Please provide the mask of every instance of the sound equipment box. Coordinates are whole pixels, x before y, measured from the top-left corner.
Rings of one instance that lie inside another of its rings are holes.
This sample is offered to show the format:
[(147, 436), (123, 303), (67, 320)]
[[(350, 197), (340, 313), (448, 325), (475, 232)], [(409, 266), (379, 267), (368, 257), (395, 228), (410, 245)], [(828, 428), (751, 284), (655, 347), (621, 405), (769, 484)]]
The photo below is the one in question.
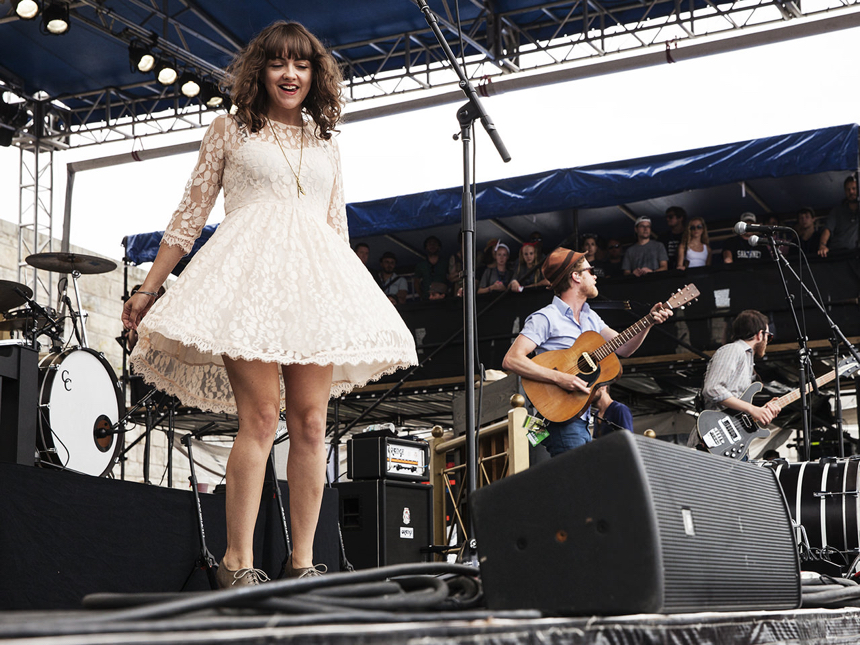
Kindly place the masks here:
[(797, 608), (800, 603), (800, 577), (798, 556), (786, 503), (773, 470), (623, 432), (616, 432), (474, 492), (473, 514), (481, 574), (488, 606), (493, 609), (532, 608), (559, 615), (693, 612), (716, 610), (769, 610)]
[(408, 481), (429, 481), (429, 444), (425, 441), (397, 437), (394, 433), (385, 431), (372, 431), (353, 436), (347, 443), (347, 475), (350, 480), (383, 479), (398, 479)]
[(340, 516), (342, 535), (347, 558), (357, 569), (426, 561), (429, 557), (420, 550), (431, 545), (433, 538), (432, 511), (432, 487), (426, 484), (379, 479), (363, 481), (344, 482), (335, 484), (340, 496)]
[(35, 465), (37, 422), (37, 412), (39, 408), (38, 365), (38, 354), (37, 350), (16, 340), (0, 341), (0, 462), (31, 466)]

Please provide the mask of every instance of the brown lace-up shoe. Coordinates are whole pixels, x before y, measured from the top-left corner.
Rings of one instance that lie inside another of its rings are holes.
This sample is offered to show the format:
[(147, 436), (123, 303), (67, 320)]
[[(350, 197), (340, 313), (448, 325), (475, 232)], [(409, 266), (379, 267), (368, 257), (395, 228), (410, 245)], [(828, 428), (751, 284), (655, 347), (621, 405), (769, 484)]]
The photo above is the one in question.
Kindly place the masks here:
[(292, 557), (291, 555), (284, 569), (284, 578), (296, 578), (319, 577), (328, 570), (326, 565), (322, 564), (304, 568), (294, 568), (292, 562)]
[(255, 586), (260, 584), (269, 580), (267, 574), (263, 571), (259, 569), (249, 568), (244, 568), (234, 571), (227, 568), (222, 561), (219, 565), (217, 570), (216, 577), (219, 589), (229, 589), (242, 586)]

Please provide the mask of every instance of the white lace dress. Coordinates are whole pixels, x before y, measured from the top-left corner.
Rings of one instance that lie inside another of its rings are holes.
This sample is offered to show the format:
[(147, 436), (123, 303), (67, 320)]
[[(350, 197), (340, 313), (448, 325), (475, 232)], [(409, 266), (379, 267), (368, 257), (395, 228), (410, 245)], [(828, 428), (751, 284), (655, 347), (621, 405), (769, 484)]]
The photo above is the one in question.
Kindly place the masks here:
[(256, 134), (238, 126), (233, 116), (218, 116), (202, 140), (199, 160), (180, 205), (164, 234), (162, 242), (189, 251), (205, 223), (221, 187), (225, 195), (225, 218), (209, 241), (197, 252), (174, 285), (158, 300), (139, 325), (139, 340), (130, 358), (133, 370), (158, 389), (178, 397), (184, 405), (216, 412), (236, 412), (235, 402), (221, 356), (286, 364), (334, 365), (331, 396), (338, 396), (389, 373), (417, 362), (414, 340), (404, 322), (349, 245), (338, 148), (335, 140), (317, 139), (313, 122), (304, 126), (304, 149), (300, 176), (305, 195), (297, 196), (296, 180), (284, 156), (298, 170), (302, 128), (273, 122), (283, 153), (268, 125)]

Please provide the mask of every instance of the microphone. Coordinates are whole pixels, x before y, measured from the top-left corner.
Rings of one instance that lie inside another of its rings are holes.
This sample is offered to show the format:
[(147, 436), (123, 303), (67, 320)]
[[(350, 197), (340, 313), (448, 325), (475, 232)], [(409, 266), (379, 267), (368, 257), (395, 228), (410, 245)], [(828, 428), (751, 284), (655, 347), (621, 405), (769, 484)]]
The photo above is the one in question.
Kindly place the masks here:
[(793, 232), (793, 229), (789, 227), (761, 225), (741, 221), (736, 223), (733, 229), (736, 234), (743, 235), (746, 233), (759, 233), (764, 236), (772, 235), (777, 232)]

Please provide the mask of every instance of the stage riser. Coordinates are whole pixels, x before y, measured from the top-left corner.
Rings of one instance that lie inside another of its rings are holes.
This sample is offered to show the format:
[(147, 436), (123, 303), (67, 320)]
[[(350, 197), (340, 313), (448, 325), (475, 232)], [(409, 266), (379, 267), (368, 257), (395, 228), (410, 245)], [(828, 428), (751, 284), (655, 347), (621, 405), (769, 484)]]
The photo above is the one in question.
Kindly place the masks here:
[[(4, 569), (0, 581), (0, 610), (78, 608), (83, 595), (98, 592), (154, 592), (179, 591), (199, 556), (199, 540), (193, 492), (10, 464), (0, 464), (0, 549)], [(285, 551), (280, 515), (274, 500), (273, 490), (269, 484), (264, 491), (255, 534), (255, 565), (277, 578)], [(337, 534), (338, 495), (334, 489), (326, 489), (314, 547), (316, 562), (326, 564), (331, 572), (339, 570), (339, 546)], [(200, 495), (207, 543), (216, 560), (222, 556), (226, 545), (224, 495)], [(201, 569), (192, 574), (187, 590), (207, 590), (209, 582)], [(281, 482), (288, 517), (288, 484)]]

